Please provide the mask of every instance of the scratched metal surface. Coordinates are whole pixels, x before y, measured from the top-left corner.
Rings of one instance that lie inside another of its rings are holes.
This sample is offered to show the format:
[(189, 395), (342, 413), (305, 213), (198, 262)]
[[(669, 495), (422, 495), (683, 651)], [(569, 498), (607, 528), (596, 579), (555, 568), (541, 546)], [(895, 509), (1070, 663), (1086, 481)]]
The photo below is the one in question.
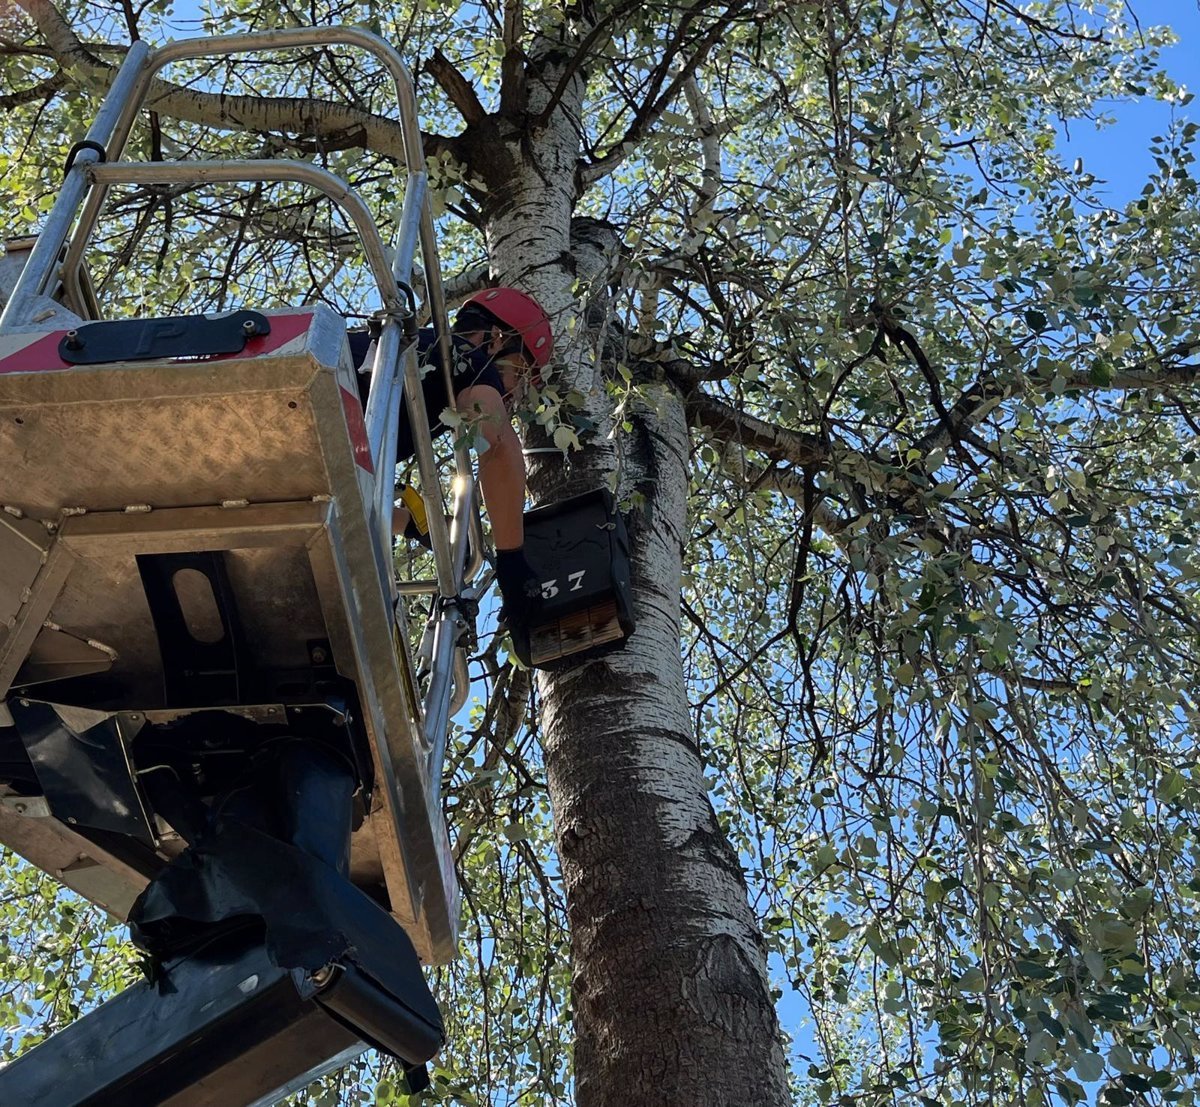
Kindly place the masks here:
[(64, 588), (51, 608), (51, 620), (79, 637), (95, 639), (118, 652), (110, 675), (128, 689), (127, 702), (145, 708), (161, 705), (163, 695), (161, 659), (148, 605), (135, 562), (130, 558), (86, 557), (76, 562)]
[(290, 392), (253, 392), (174, 399), (131, 397), (0, 409), (0, 502), (38, 518), (53, 517), (64, 507), (82, 507), (95, 511), (110, 511), (144, 503), (158, 508), (214, 504), (233, 499), (268, 502), (302, 499), (329, 492), (306, 391)]
[[(285, 345), (267, 354), (200, 361), (153, 360), (53, 369), (57, 354), (41, 372), (0, 372), (0, 505), (14, 506), (38, 518), (54, 517), (65, 506), (107, 512), (142, 503), (155, 507), (193, 506), (242, 499), (257, 503), (304, 499), (330, 492), (310, 399), (316, 380), (340, 362), (343, 375), (348, 368), (344, 321), (318, 304), (278, 320), (277, 330)], [(336, 418), (343, 419), (336, 391), (316, 389), (337, 406)]]
[[(51, 610), (51, 619), (77, 636), (100, 641), (118, 652), (109, 674), (130, 689), (129, 701), (147, 710), (162, 705), (162, 671), (157, 639), (134, 558), (122, 552), (111, 556), (81, 557)], [(305, 548), (282, 548), (228, 550), (224, 558), (253, 665), (263, 668), (304, 668), (309, 664), (307, 641), (328, 636)]]
[(306, 668), (310, 664), (307, 642), (328, 636), (306, 548), (235, 549), (226, 554), (226, 565), (232, 589), (236, 597), (243, 628), (254, 663), (263, 668)]

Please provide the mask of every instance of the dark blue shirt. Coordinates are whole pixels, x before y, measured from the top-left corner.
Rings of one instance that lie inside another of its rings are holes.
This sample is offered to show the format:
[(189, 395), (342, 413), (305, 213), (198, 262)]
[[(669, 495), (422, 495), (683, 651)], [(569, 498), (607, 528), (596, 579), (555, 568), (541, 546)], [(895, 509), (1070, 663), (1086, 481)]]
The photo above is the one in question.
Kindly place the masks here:
[[(422, 383), (431, 437), (449, 430), (448, 426), (440, 421), (440, 414), (451, 404), (446, 389), (441, 357), (434, 329), (426, 328), (418, 332), (417, 356), (424, 373)], [(503, 396), (504, 388), (499, 368), (485, 349), (472, 346), (460, 336), (451, 336), (454, 363), (450, 374), (456, 396), (466, 388), (475, 385), (488, 385)], [(397, 461), (413, 457), (414, 450), (411, 426), (408, 418), (407, 405), (401, 402), (402, 417), (399, 427)], [(364, 331), (349, 331), (348, 337), (355, 365), (361, 368), (373, 339)], [(371, 373), (367, 370), (358, 374), (360, 396), (365, 409)]]

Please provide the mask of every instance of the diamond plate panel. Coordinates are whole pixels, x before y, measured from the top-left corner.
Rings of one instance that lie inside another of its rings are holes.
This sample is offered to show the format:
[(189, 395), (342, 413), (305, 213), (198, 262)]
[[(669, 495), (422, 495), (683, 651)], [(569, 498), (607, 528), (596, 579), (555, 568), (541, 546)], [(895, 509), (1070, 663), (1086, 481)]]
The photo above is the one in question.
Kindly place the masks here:
[(240, 393), (200, 397), (87, 401), (3, 410), (0, 420), (0, 457), (12, 460), (0, 468), (0, 503), (17, 506), (33, 517), (52, 517), (65, 507), (85, 507), (90, 510), (120, 510), (130, 505), (147, 504), (157, 508), (210, 504), (239, 499), (262, 503), (302, 499), (329, 492), (307, 392)]
[(84, 557), (79, 559), (51, 611), (52, 620), (77, 636), (96, 640), (115, 650), (117, 657), (109, 673), (126, 687), (129, 702), (143, 708), (159, 704), (162, 699), (162, 672), (158, 646), (148, 604), (133, 558)]

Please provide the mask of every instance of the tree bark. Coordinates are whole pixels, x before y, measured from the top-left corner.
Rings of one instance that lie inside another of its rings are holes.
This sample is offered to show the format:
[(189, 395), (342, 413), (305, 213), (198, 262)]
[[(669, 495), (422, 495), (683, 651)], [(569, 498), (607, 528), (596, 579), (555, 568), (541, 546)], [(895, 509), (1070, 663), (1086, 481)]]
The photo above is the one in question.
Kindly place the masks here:
[[(687, 494), (687, 429), (682, 398), (665, 384), (633, 416), (634, 430), (622, 452), (619, 491), (639, 490), (646, 500), (631, 525), (636, 632), (621, 650), (539, 678), (546, 769), (570, 920), (574, 963), (575, 1076), (577, 1104), (697, 1105), (746, 1104), (769, 1107), (789, 1102), (786, 1068), (759, 929), (748, 904), (743, 873), (712, 809), (688, 710), (681, 655), (680, 609)], [(585, 413), (601, 428), (566, 465), (545, 466), (531, 477), (537, 499), (548, 500), (606, 483), (619, 464), (605, 431), (613, 416), (572, 285), (603, 289), (614, 252), (598, 248), (594, 238), (572, 250), (570, 234), (583, 81), (578, 78), (531, 143), (510, 144), (512, 171), (488, 217), (487, 233), (494, 275), (527, 288), (551, 311), (558, 348), (556, 383), (585, 395)], [(559, 79), (550, 63), (530, 83), (530, 114)]]
[(681, 401), (663, 392), (656, 415), (646, 410), (636, 416), (655, 473), (645, 519), (633, 528), (633, 573), (638, 630), (622, 650), (568, 672), (540, 677), (546, 766), (570, 919), (575, 967), (576, 1088), (579, 1107), (619, 1102), (650, 1105), (787, 1104), (784, 1058), (766, 974), (762, 940), (747, 902), (743, 873), (710, 804), (688, 712), (680, 651), (681, 554), (686, 497), (686, 432)]

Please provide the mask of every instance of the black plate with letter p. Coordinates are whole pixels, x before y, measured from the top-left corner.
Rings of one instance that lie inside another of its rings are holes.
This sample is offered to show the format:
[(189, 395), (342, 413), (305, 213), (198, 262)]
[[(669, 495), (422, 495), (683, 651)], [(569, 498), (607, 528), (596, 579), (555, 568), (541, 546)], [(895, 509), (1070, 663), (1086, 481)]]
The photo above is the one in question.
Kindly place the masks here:
[(172, 358), (195, 358), (242, 352), (248, 339), (270, 334), (269, 320), (259, 312), (243, 310), (213, 319), (203, 315), (96, 322), (85, 324), (66, 334), (59, 342), (58, 353), (63, 361), (76, 365), (90, 365), (124, 361)]

